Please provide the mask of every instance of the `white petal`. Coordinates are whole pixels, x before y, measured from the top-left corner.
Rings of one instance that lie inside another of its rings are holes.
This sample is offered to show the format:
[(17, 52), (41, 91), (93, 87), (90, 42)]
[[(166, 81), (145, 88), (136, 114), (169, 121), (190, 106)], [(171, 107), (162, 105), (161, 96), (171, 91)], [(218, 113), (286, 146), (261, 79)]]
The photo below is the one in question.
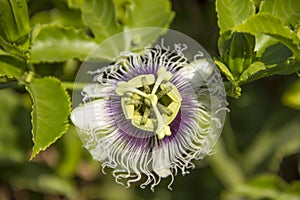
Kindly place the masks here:
[(99, 99), (91, 102), (85, 103), (84, 105), (76, 107), (72, 112), (71, 115), (71, 119), (74, 124), (80, 129), (87, 130), (101, 129), (106, 130), (114, 124), (113, 119), (110, 112), (109, 111), (108, 103), (107, 101), (103, 99)]
[(96, 83), (92, 83), (87, 85), (83, 88), (82, 93), (83, 94), (85, 98), (104, 98), (108, 97), (114, 93), (115, 87), (111, 86), (104, 86), (100, 84)]

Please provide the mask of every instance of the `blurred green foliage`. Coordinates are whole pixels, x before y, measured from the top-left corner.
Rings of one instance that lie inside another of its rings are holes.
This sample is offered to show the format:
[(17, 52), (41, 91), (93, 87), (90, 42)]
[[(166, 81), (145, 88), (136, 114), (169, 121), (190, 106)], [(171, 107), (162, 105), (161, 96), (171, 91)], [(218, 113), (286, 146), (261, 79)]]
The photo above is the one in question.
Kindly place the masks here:
[[(172, 0), (172, 8), (176, 15), (175, 19), (168, 1), (119, 0), (109, 1), (48, 0), (44, 1), (30, 0), (25, 6), (24, 1), (6, 1), (11, 3), (0, 7), (0, 28), (0, 196), (0, 200), (17, 199), (110, 199), (114, 200), (149, 199), (229, 199), (270, 199), (275, 200), (300, 199), (300, 88), (299, 79), (295, 72), (299, 71), (299, 34), (300, 8), (298, 0), (253, 1), (233, 0)], [(94, 161), (82, 146), (74, 126), (70, 125), (65, 133), (68, 110), (63, 117), (57, 109), (50, 109), (56, 102), (34, 105), (42, 109), (31, 116), (32, 108), (31, 97), (34, 102), (46, 102), (47, 96), (59, 96), (63, 99), (57, 101), (66, 105), (58, 110), (69, 109), (68, 91), (64, 87), (73, 81), (81, 61), (98, 42), (125, 29), (146, 26), (170, 27), (193, 37), (213, 55), (224, 76), (229, 95), (240, 98), (228, 98), (230, 111), (221, 137), (215, 148), (215, 153), (202, 161), (197, 161), (197, 168), (185, 176), (178, 175), (173, 185), (173, 192), (166, 188), (169, 180), (164, 180), (154, 193), (139, 188), (138, 184), (128, 189), (116, 184), (112, 176), (105, 176), (100, 169), (100, 164)], [(32, 138), (31, 128), (40, 128), (40, 134), (44, 133), (45, 126), (33, 120), (44, 121), (59, 116), (48, 139), (41, 135), (41, 146)], [(48, 149), (37, 155), (32, 161), (28, 161), (32, 154), (32, 145), (39, 149), (34, 151), (34, 155), (51, 145)], [(103, 2), (109, 5), (110, 12), (102, 16)], [(153, 16), (153, 21), (142, 21), (148, 16)], [(257, 45), (253, 49), (253, 36)], [(82, 51), (74, 51), (79, 45)], [(28, 9), (29, 16), (25, 17)]]

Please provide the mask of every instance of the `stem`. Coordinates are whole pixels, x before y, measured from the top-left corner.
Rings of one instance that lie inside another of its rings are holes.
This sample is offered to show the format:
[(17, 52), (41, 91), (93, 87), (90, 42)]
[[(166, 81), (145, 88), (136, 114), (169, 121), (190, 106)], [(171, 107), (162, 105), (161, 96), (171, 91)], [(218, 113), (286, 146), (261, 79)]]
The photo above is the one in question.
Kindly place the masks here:
[(213, 155), (208, 157), (207, 159), (211, 167), (220, 180), (226, 188), (231, 188), (243, 182), (244, 178), (245, 178), (242, 170), (236, 161), (228, 155), (225, 149), (222, 138), (220, 138), (214, 149), (218, 152), (214, 154)]
[(70, 82), (61, 82), (62, 86), (67, 89), (72, 90), (82, 90), (85, 86), (89, 84), (90, 83), (83, 83), (85, 82), (80, 83)]
[(0, 83), (0, 90), (10, 88), (20, 88), (20, 84), (16, 81), (14, 81), (12, 82)]

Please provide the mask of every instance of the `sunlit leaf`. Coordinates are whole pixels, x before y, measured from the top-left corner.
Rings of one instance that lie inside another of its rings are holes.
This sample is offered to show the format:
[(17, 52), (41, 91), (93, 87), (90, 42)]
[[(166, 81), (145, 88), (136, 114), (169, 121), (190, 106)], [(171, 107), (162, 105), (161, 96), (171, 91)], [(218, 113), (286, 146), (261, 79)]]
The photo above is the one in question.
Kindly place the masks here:
[(32, 132), (34, 145), (31, 157), (31, 159), (35, 157), (40, 151), (44, 150), (48, 147), (53, 143), (65, 133), (68, 127), (68, 117), (70, 113), (70, 100), (68, 95), (65, 90), (61, 85), (58, 79), (51, 77), (46, 77), (44, 78), (36, 78), (31, 81), (26, 87), (33, 101), (32, 122)]
[(287, 46), (292, 50), (297, 51), (296, 42), (297, 44), (298, 40), (295, 34), (287, 27), (281, 19), (272, 15), (268, 13), (261, 13), (249, 17), (249, 18), (242, 23), (238, 25), (233, 28), (234, 31), (246, 32), (254, 35), (257, 34), (264, 34), (269, 35), (273, 37), (282, 43)]
[(49, 62), (55, 62), (64, 61), (73, 58), (78, 58), (82, 60), (85, 58), (96, 45), (96, 42), (91, 38), (86, 35), (82, 32), (76, 29), (72, 28), (66, 28), (58, 26), (52, 25), (44, 25), (42, 26), (36, 26), (32, 34), (32, 46), (30, 51), (32, 63)]
[(286, 24), (290, 24), (294, 26), (295, 26), (299, 23), (300, 17), (300, 1), (298, 0), (265, 0), (261, 3), (260, 12), (268, 12), (278, 17), (283, 20)]
[(215, 63), (218, 67), (221, 72), (226, 76), (229, 81), (234, 82), (235, 82), (234, 78), (230, 71), (225, 64), (218, 60), (213, 61), (215, 62)]
[(266, 67), (264, 63), (260, 62), (253, 62), (253, 63), (249, 65), (249, 67), (245, 70), (243, 72), (240, 76), (238, 80), (238, 83), (241, 84), (245, 82), (249, 81), (249, 79), (253, 81), (254, 79), (255, 81), (256, 77), (260, 77), (257, 74), (262, 71), (266, 70)]
[(216, 10), (218, 14), (218, 24), (220, 29), (220, 33), (222, 34), (230, 30), (234, 27), (242, 22), (250, 16), (254, 14), (255, 10), (254, 3), (250, 0), (217, 0), (216, 3)]

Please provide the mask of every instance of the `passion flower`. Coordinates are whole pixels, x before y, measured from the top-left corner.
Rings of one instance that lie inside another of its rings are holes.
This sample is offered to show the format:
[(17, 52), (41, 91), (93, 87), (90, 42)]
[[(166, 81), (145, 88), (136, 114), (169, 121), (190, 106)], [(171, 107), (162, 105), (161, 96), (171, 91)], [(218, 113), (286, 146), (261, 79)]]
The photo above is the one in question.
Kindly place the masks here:
[[(188, 45), (181, 43), (165, 46), (164, 41), (169, 38), (167, 33), (158, 44), (128, 51), (122, 51), (118, 57), (113, 62), (106, 66), (100, 66), (95, 70), (88, 73), (93, 76), (93, 82), (85, 86), (82, 91), (82, 104), (78, 106), (72, 111), (71, 120), (77, 126), (84, 145), (95, 159), (101, 162), (103, 167), (112, 168), (117, 183), (124, 184), (129, 187), (132, 182), (142, 181), (141, 188), (151, 184), (152, 191), (162, 178), (171, 177), (169, 188), (178, 172), (186, 174), (188, 170), (195, 167), (193, 160), (201, 159), (210, 153), (222, 129), (226, 108), (226, 97), (221, 78), (212, 61), (202, 47), (192, 40), (188, 38), (188, 44), (196, 43), (196, 53), (188, 50)], [(176, 40), (183, 38), (182, 34), (172, 31), (172, 35), (179, 35)]]

